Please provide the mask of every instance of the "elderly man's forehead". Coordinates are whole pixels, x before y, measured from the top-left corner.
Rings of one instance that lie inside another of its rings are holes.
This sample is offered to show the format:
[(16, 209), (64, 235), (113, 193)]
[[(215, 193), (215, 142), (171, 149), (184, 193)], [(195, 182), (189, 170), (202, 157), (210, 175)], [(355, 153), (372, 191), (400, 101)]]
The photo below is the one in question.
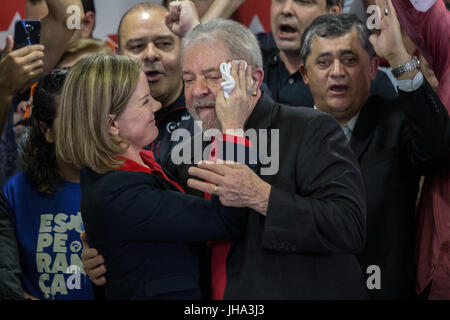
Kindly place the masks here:
[(196, 65), (201, 65), (205, 67), (201, 69), (203, 72), (208, 71), (208, 72), (213, 71), (213, 69), (219, 70), (220, 63), (225, 62), (232, 60), (232, 56), (228, 47), (224, 42), (219, 40), (213, 41), (204, 39), (196, 41), (185, 48), (183, 56), (183, 69), (186, 69), (186, 61), (191, 64), (187, 67), (192, 67), (192, 61)]

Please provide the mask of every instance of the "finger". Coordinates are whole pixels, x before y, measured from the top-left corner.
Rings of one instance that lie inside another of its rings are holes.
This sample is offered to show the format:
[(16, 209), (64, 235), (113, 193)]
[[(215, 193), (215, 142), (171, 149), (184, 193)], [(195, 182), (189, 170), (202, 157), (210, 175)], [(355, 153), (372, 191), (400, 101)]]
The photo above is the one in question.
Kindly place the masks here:
[(14, 45), (14, 38), (13, 40), (12, 36), (8, 35), (6, 39), (6, 43), (5, 48), (3, 52), (3, 56), (5, 56), (9, 54), (13, 49)]
[(103, 277), (101, 277), (97, 279), (92, 280), (91, 278), (91, 281), (97, 286), (102, 286), (106, 284), (106, 279), (103, 275)]
[(235, 81), (235, 86), (236, 88), (239, 80), (238, 77), (238, 70), (235, 60), (231, 61), (231, 65), (230, 74), (233, 78)]
[(44, 71), (42, 67), (37, 69), (36, 69), (27, 74), (27, 78), (29, 79), (26, 84), (26, 88), (27, 88), (36, 82), (40, 79)]
[(42, 77), (44, 70), (43, 68), (40, 68), (33, 71), (28, 75), (29, 77), (29, 79), (27, 83), (27, 88), (31, 86), (35, 83), (38, 82), (41, 77)]
[[(246, 65), (245, 61), (241, 60), (239, 64), (239, 70), (238, 74), (239, 80), (239, 87), (241, 91), (246, 93), (248, 88), (246, 81), (246, 72), (245, 65)], [(248, 66), (247, 67), (248, 69)]]
[(195, 167), (190, 167), (188, 173), (189, 171), (189, 174), (196, 177), (207, 181), (213, 183), (217, 184), (221, 184), (223, 180), (223, 176), (208, 170)]
[(170, 12), (167, 12), (165, 15), (165, 23), (168, 28), (171, 29), (171, 27), (173, 23), (173, 21), (172, 21)]
[(14, 51), (13, 54), (18, 57), (24, 57), (32, 53), (33, 52), (39, 52), (37, 51), (44, 53), (44, 46), (40, 45), (33, 45), (29, 46), (26, 46), (24, 47)]
[(99, 255), (89, 259), (82, 259), (83, 263), (83, 267), (87, 273), (88, 273), (98, 268), (103, 265), (104, 265), (104, 260), (103, 256)]
[[(222, 86), (220, 86), (219, 92), (216, 97), (216, 106), (219, 105), (224, 105), (226, 100), (225, 101), (224, 90)], [(217, 109), (216, 107), (216, 111), (217, 113)]]
[(169, 10), (172, 20), (173, 21), (178, 21), (180, 17), (181, 8), (181, 4), (176, 2), (172, 2), (169, 4), (170, 8), (170, 12)]
[(107, 271), (105, 265), (102, 265), (97, 268), (90, 270), (92, 271), (87, 272), (88, 275), (91, 280), (96, 279), (97, 279), (104, 276), (105, 275)]
[(226, 166), (222, 165), (224, 164), (219, 164), (208, 162), (202, 161), (197, 164), (197, 166), (198, 168), (208, 170), (220, 175), (223, 176), (225, 175), (227, 171)]
[[(387, 8), (386, 1), (384, 0), (376, 0), (376, 5), (379, 7), (380, 11), (379, 10), (380, 18), (380, 22), (381, 22), (387, 17), (385, 13), (385, 11)], [(388, 13), (389, 15), (389, 10)]]
[(86, 250), (90, 248), (89, 244), (88, 243), (88, 239), (87, 235), (85, 231), (82, 231), (81, 235), (80, 233), (80, 238), (83, 243), (83, 248)]
[(89, 248), (84, 248), (81, 254), (81, 259), (82, 257), (83, 262), (96, 257), (99, 256), (98, 252), (95, 248), (91, 248), (87, 247)]
[(190, 178), (192, 179), (188, 179), (187, 183), (189, 187), (200, 191), (206, 193), (210, 194), (214, 194), (215, 192), (215, 185), (210, 183), (204, 182), (194, 179)]
[(392, 18), (398, 19), (397, 16), (395, 8), (393, 5), (392, 1), (391, 0), (387, 0), (387, 5), (386, 3), (388, 10), (389, 8), (389, 12), (392, 16)]
[(21, 64), (29, 64), (35, 61), (36, 60), (43, 60), (44, 58), (44, 53), (41, 51), (34, 51), (32, 52), (31, 52), (27, 55), (18, 58), (18, 62)]
[(41, 59), (39, 59), (32, 62), (24, 67), (24, 71), (28, 73), (32, 73), (30, 72), (37, 70), (35, 69), (39, 69), (43, 68), (44, 64), (43, 60)]
[(378, 37), (378, 35), (374, 34), (373, 34), (369, 36), (369, 41), (372, 45), (375, 49), (376, 48), (376, 44)]
[(256, 91), (255, 87), (255, 83), (254, 81), (252, 85), (252, 72), (253, 70), (251, 66), (250, 65), (247, 67), (246, 74), (246, 79), (247, 85), (250, 90), (252, 90)]

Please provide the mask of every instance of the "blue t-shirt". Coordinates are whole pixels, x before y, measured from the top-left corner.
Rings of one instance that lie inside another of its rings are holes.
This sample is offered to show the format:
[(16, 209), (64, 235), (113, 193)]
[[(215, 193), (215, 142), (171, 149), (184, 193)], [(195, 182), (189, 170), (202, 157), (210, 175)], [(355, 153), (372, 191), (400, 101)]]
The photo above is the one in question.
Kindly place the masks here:
[(80, 202), (81, 192), (79, 183), (64, 182), (61, 189), (57, 192), (52, 194), (39, 193), (31, 183), (26, 173), (21, 172), (12, 177), (4, 186), (4, 192), (11, 210), (13, 224), (16, 229), (16, 235), (19, 246), (23, 285), (26, 292), (39, 299), (69, 300), (74, 299), (93, 299), (92, 286), (88, 276), (84, 273), (81, 260), (82, 245), (80, 234), (84, 229), (80, 211)]

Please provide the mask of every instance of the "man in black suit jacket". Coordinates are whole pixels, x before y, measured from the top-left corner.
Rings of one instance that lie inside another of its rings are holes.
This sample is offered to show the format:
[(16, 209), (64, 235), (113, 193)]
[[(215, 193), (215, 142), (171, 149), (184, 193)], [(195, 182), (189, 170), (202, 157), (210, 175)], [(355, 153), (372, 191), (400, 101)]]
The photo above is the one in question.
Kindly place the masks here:
[[(365, 250), (358, 258), (364, 272), (367, 272), (371, 298), (378, 299), (402, 299), (414, 297), (415, 275), (413, 256), (415, 225), (415, 205), (418, 191), (420, 175), (426, 175), (449, 163), (450, 135), (449, 117), (444, 106), (412, 62), (402, 42), (399, 26), (394, 9), (389, 1), (382, 7), (381, 32), (379, 36), (371, 35), (369, 44), (369, 31), (351, 15), (332, 16), (328, 15), (317, 19), (304, 34), (301, 54), (304, 62), (301, 68), (302, 75), (310, 88), (317, 108), (334, 116), (343, 128), (360, 165), (367, 192), (367, 237)], [(378, 96), (369, 97), (370, 82), (376, 72), (377, 62), (373, 57), (373, 47), (379, 56), (387, 58), (399, 81), (399, 99), (388, 99)]]
[[(270, 164), (260, 167), (257, 174), (244, 165), (201, 164), (197, 167), (175, 166), (170, 164), (166, 167), (184, 182), (188, 179), (188, 173), (214, 183), (207, 183), (193, 179), (188, 180), (188, 186), (209, 193), (217, 194), (222, 204), (250, 208), (251, 212), (244, 238), (232, 242), (227, 257), (225, 252), (222, 262), (226, 264), (226, 285), (223, 297), (227, 299), (355, 299), (368, 297), (363, 277), (355, 256), (363, 246), (365, 235), (364, 189), (355, 160), (340, 127), (330, 116), (312, 109), (287, 107), (276, 103), (258, 89), (263, 79), (262, 61), (256, 38), (244, 27), (232, 21), (218, 20), (197, 26), (183, 40), (183, 73), (187, 106), (194, 119), (202, 121), (203, 128), (257, 130), (267, 130), (268, 143), (262, 148), (271, 148), (279, 158), (278, 170), (269, 174), (264, 172)], [(223, 95), (220, 85), (222, 78), (219, 68), (222, 61), (245, 60), (249, 65), (247, 72), (241, 62), (238, 71), (234, 63), (231, 73), (236, 80), (236, 86), (228, 99), (235, 99), (234, 108), (223, 109), (222, 105)], [(230, 176), (226, 179), (220, 174), (216, 176), (204, 168), (209, 168)], [(217, 282), (213, 280), (213, 297), (221, 298), (220, 292), (214, 292)], [(238, 96), (239, 91), (249, 92), (246, 100)], [(243, 81), (244, 75), (254, 81)], [(280, 136), (271, 135), (276, 131)]]
[[(245, 165), (235, 164), (200, 164), (197, 169), (191, 164), (173, 165), (173, 155), (164, 166), (185, 185), (190, 173), (208, 180), (210, 172), (201, 168), (215, 168), (225, 174), (231, 172), (234, 182), (230, 185), (227, 179), (215, 179), (214, 184), (193, 180), (189, 180), (189, 186), (210, 194), (217, 194), (222, 204), (249, 208), (251, 212), (244, 238), (232, 242), (228, 257), (226, 252), (221, 252), (221, 265), (213, 264), (213, 280), (223, 280), (220, 270), (226, 270), (226, 285), (225, 294), (217, 281), (213, 282), (213, 297), (229, 299), (359, 299), (368, 297), (363, 274), (355, 256), (363, 248), (365, 236), (365, 201), (363, 184), (357, 163), (341, 129), (331, 116), (309, 108), (290, 108), (276, 103), (259, 90), (263, 77), (262, 60), (257, 40), (248, 29), (233, 21), (217, 20), (197, 26), (183, 41), (183, 76), (188, 109), (195, 119), (201, 120), (204, 129), (233, 130), (235, 136), (247, 129), (267, 130), (268, 142), (262, 147), (275, 151), (271, 158), (278, 157), (278, 170), (268, 176), (266, 170), (272, 165), (261, 159), (261, 166), (256, 174)], [(223, 80), (219, 67), (221, 63), (237, 60), (248, 61), (247, 71), (241, 61), (238, 68), (232, 63), (231, 74), (236, 81), (235, 87), (229, 98), (236, 103), (223, 104), (224, 94), (220, 85)], [(99, 274), (84, 260), (85, 269), (95, 283)], [(252, 140), (254, 148), (259, 144)], [(240, 201), (233, 202), (237, 195)], [(179, 153), (175, 149), (171, 155)]]

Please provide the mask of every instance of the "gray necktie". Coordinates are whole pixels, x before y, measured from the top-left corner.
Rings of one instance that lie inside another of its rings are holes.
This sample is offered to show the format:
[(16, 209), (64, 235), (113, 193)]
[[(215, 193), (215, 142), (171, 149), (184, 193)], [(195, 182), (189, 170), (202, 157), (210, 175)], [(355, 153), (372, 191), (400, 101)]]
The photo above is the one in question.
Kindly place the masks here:
[(350, 141), (352, 132), (348, 125), (347, 124), (343, 126), (342, 127), (342, 128), (346, 137), (348, 141)]

